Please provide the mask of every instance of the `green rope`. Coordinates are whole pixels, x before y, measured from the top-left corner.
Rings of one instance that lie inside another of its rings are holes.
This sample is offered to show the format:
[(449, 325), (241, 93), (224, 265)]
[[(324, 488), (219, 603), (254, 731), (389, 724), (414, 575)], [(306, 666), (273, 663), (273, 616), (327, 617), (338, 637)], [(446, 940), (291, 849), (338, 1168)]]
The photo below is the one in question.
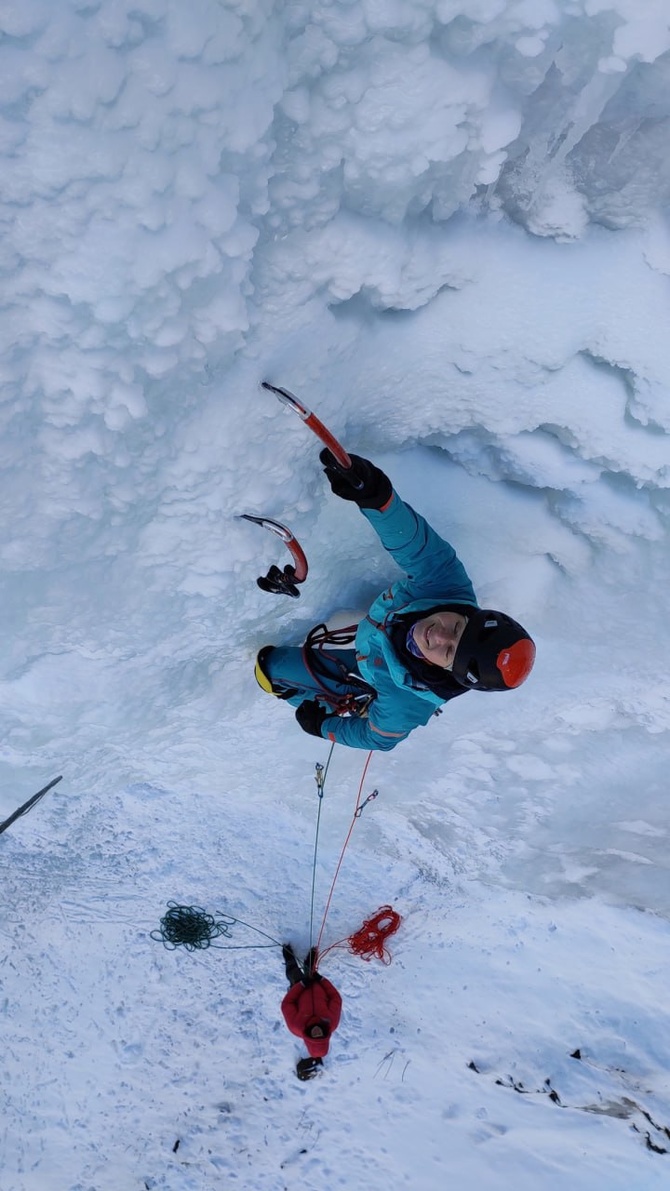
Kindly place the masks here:
[[(150, 937), (155, 941), (162, 942), (166, 949), (173, 950), (182, 945), (187, 951), (204, 950), (214, 945), (219, 949), (251, 949), (282, 945), (270, 935), (256, 927), (230, 915), (223, 914), (218, 920), (200, 907), (180, 905), (174, 902), (168, 902), (168, 911), (161, 920), (159, 929), (150, 932)], [(237, 923), (270, 940), (268, 944), (257, 944), (218, 946), (213, 942), (219, 937), (232, 938), (230, 927)]]
[[(272, 936), (245, 921), (228, 914), (221, 914), (218, 919), (198, 906), (186, 906), (173, 902), (167, 902), (167, 912), (161, 920), (159, 929), (150, 932), (151, 939), (163, 943), (166, 949), (173, 950), (182, 945), (187, 951), (204, 950), (214, 946), (220, 950), (266, 948), (283, 945)], [(325, 765), (316, 764), (316, 779), (319, 801), (316, 825), (312, 869), (310, 913), (310, 950), (313, 944), (316, 871), (321, 813), (325, 784), (335, 745), (333, 741)], [(232, 937), (230, 928), (236, 923), (249, 929), (269, 940), (267, 944), (227, 945), (216, 944), (215, 939)]]
[(318, 794), (318, 808), (316, 824), (312, 870), (310, 913), (309, 946), (311, 950), (313, 943), (313, 933), (314, 913), (316, 870), (319, 836), (321, 813), (326, 780), (335, 745), (332, 741), (325, 767), (317, 763), (315, 776)]

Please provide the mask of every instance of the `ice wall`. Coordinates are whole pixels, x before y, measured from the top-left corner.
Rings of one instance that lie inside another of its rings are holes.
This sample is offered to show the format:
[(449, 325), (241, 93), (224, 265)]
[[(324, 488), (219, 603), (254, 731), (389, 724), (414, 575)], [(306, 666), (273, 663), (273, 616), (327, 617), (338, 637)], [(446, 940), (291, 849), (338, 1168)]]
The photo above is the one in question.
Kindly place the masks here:
[[(658, 543), (668, 514), (663, 300), (670, 258), (664, 215), (668, 183), (668, 19), (664, 0), (571, 0), (313, 3), (219, 0), (6, 0), (0, 5), (1, 307), (0, 495), (3, 513), (0, 554), (4, 631), (0, 639), (0, 700), (6, 763), (19, 769), (39, 757), (49, 766), (73, 731), (92, 774), (175, 745), (177, 706), (199, 700), (206, 737), (222, 718), (212, 693), (223, 665), (226, 691), (247, 700), (238, 659), (264, 630), (280, 631), (289, 615), (259, 604), (252, 588), (260, 545), (231, 518), (240, 510), (281, 512), (311, 526), (324, 493), (299, 431), (256, 402), (258, 378), (269, 369), (300, 389), (356, 445), (373, 452), (429, 443), (445, 451), (465, 470), (529, 490), (569, 534), (538, 550), (573, 579), (584, 562), (581, 541), (625, 552), (630, 538)], [(320, 572), (305, 619), (332, 596), (331, 574)]]
[[(578, 237), (591, 219), (617, 228), (639, 223), (667, 204), (670, 183), (669, 124), (670, 31), (665, 0), (561, 0), (425, 0), (283, 5), (265, 0), (199, 0), (186, 6), (175, 0), (66, 0), (61, 4), (8, 1), (0, 13), (1, 114), (5, 380), (49, 414), (58, 405), (57, 437), (67, 436), (70, 457), (114, 455), (114, 443), (142, 443), (141, 425), (153, 393), (193, 382), (231, 359), (278, 304), (300, 305), (324, 291), (334, 303), (363, 289), (377, 307), (416, 308), (449, 279), (448, 263), (430, 231), (467, 206), (502, 210), (537, 234)], [(397, 281), (385, 285), (367, 252), (356, 250), (346, 277), (333, 272), (333, 258), (351, 238), (378, 244)], [(422, 256), (434, 257), (432, 284), (427, 286)]]

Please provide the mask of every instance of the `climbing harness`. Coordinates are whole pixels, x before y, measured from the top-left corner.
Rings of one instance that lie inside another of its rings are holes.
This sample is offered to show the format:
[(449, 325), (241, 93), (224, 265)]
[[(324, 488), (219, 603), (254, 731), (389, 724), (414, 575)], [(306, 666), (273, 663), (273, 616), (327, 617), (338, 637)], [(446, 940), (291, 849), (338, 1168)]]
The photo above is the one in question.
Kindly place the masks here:
[(353, 625), (330, 631), (324, 623), (313, 627), (308, 634), (302, 647), (302, 657), (304, 665), (315, 684), (317, 696), (322, 698), (332, 706), (335, 714), (364, 717), (377, 694), (376, 690), (355, 671), (350, 670), (341, 660), (331, 654), (327, 655), (328, 661), (337, 668), (340, 683), (355, 687), (356, 691), (340, 695), (333, 691), (327, 683), (333, 680), (333, 676), (323, 661), (323, 649), (329, 645), (334, 648), (340, 648), (354, 642), (358, 625)]
[[(268, 664), (270, 655), (275, 648), (272, 644), (264, 646), (257, 655), (254, 668), (255, 678), (262, 690), (281, 699), (290, 699), (301, 690), (304, 696), (311, 692), (311, 697), (321, 699), (329, 704), (333, 714), (364, 716), (377, 692), (363, 680), (357, 672), (349, 670), (339, 658), (329, 654), (328, 661), (337, 673), (329, 669), (321, 654), (322, 644), (335, 643), (337, 637), (347, 644), (354, 638), (344, 635), (349, 629), (332, 634), (325, 630), (325, 625), (318, 625), (311, 631), (302, 647), (302, 657), (305, 669), (312, 680), (311, 687), (302, 682), (300, 688), (288, 685), (284, 680), (275, 680), (270, 677)], [(332, 682), (345, 684), (356, 689), (342, 694), (332, 690)], [(352, 626), (354, 633), (356, 626)]]

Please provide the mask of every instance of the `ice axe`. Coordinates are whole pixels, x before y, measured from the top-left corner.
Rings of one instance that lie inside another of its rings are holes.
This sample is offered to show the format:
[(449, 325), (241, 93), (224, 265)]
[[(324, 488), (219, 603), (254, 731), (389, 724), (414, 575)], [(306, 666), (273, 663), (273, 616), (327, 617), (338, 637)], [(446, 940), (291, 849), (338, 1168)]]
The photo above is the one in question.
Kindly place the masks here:
[[(291, 531), (284, 525), (269, 518), (243, 514), (241, 518), (255, 523), (279, 536), (287, 546), (293, 557), (295, 565), (287, 564), (282, 570), (275, 565), (271, 566), (266, 576), (259, 577), (256, 582), (262, 590), (277, 594), (284, 594), (297, 598), (300, 594), (297, 586), (307, 578), (308, 566), (305, 554)], [(263, 380), (261, 386), (278, 397), (280, 401), (294, 411), (330, 451), (337, 467), (345, 473), (352, 469), (352, 459), (335, 437), (313, 412), (288, 390)], [(362, 481), (354, 480), (354, 487), (362, 488)]]
[(287, 527), (273, 519), (241, 513), (240, 518), (254, 523), (272, 532), (286, 544), (294, 560), (295, 565), (287, 564), (283, 570), (273, 564), (266, 575), (258, 578), (257, 583), (262, 590), (277, 594), (284, 594), (297, 598), (300, 594), (297, 585), (303, 583), (308, 573), (308, 565), (306, 557), (298, 541)]
[[(267, 381), (262, 381), (261, 386), (266, 390), (275, 394), (283, 404), (295, 412), (330, 451), (338, 467), (344, 472), (350, 471), (352, 467), (352, 461), (350, 456), (331, 432), (312, 411), (307, 408), (295, 395), (285, 388), (274, 385)], [(353, 480), (353, 486), (358, 489), (363, 487), (363, 480)]]

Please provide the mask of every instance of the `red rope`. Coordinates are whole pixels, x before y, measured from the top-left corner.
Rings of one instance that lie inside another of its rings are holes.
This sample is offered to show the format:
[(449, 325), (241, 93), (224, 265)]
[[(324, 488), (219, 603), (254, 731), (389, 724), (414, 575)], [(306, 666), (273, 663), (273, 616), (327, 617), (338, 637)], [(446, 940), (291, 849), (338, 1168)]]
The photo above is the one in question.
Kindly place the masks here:
[[(317, 957), (319, 964), (328, 952), (343, 943), (348, 943), (350, 951), (367, 961), (376, 956), (387, 966), (391, 961), (391, 956), (385, 946), (385, 940), (397, 931), (402, 921), (401, 916), (389, 905), (384, 905), (353, 934), (332, 944), (321, 953), (320, 946), (336, 883), (348, 844), (357, 820), (364, 805), (361, 801), (363, 787), (372, 756), (372, 750), (368, 755), (360, 779), (355, 806), (348, 832), (341, 851), (329, 892), (316, 946)], [(368, 797), (376, 796), (376, 792)]]
[(389, 904), (380, 908), (372, 917), (364, 922), (361, 928), (349, 937), (348, 941), (350, 951), (367, 961), (371, 960), (375, 956), (388, 965), (391, 961), (391, 957), (384, 945), (385, 940), (397, 931), (402, 921), (401, 917)]
[(317, 952), (318, 952), (323, 934), (335, 886), (343, 860), (345, 852), (358, 817), (357, 813), (359, 809), (361, 800), (361, 796), (366, 775), (372, 756), (372, 751), (369, 751), (360, 780), (354, 812), (348, 832), (342, 848), (333, 879), (328, 897), (317, 942)]

